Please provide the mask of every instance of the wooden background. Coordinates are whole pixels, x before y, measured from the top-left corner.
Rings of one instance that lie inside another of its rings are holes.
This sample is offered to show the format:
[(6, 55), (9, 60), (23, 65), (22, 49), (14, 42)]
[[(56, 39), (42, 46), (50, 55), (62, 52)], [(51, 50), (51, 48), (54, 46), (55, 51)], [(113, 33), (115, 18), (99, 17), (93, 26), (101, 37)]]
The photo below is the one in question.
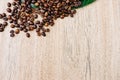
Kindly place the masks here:
[[(24, 33), (19, 34), (19, 35), (14, 38), (10, 38), (9, 35), (9, 28), (6, 29), (4, 33), (0, 33), (0, 80), (120, 80), (120, 0), (97, 0), (96, 2), (84, 8), (77, 10), (78, 12), (75, 16), (74, 18), (66, 18), (63, 20), (57, 20), (55, 26), (51, 27), (51, 31), (45, 38), (36, 36), (35, 32), (32, 33), (32, 37), (30, 39), (26, 38)], [(11, 0), (0, 0), (0, 13), (5, 12), (6, 8), (6, 3), (9, 1), (13, 1)]]

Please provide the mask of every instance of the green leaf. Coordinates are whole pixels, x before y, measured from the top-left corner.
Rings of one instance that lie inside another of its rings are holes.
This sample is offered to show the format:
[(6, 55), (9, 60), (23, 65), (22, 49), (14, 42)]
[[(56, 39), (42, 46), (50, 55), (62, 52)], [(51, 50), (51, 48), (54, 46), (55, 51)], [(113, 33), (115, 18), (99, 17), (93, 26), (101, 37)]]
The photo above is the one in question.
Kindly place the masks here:
[(73, 7), (73, 9), (75, 9), (83, 7), (88, 5), (94, 2), (95, 1), (97, 0), (80, 0), (81, 2), (81, 6), (77, 7)]

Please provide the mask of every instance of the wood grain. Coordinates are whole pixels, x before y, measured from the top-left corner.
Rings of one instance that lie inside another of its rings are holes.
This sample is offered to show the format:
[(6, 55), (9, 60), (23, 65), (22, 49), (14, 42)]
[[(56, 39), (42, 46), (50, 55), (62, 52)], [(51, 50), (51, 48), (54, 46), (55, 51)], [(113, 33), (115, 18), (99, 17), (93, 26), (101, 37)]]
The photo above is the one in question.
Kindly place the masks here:
[[(4, 33), (0, 33), (0, 80), (120, 80), (120, 0), (97, 0), (96, 2), (84, 8), (80, 9), (77, 10), (77, 13), (74, 18), (66, 18), (63, 20), (60, 19), (55, 22), (56, 23), (54, 27), (51, 27), (51, 31), (47, 36), (46, 38), (36, 36), (36, 33), (32, 32), (32, 37), (29, 39), (26, 38), (24, 33), (19, 34), (19, 35), (14, 38), (10, 38), (9, 36), (9, 32), (10, 28), (7, 28)], [(0, 0), (0, 13), (5, 12), (7, 2), (13, 0)]]

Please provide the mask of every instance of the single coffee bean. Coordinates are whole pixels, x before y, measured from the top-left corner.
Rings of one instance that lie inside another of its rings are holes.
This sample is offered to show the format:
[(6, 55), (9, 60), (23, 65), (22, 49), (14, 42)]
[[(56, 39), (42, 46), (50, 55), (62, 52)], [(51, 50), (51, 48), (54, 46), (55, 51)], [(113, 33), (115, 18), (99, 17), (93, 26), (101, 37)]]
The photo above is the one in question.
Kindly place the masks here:
[(17, 34), (19, 34), (20, 30), (18, 29), (16, 29), (15, 32)]
[(0, 28), (0, 32), (3, 32), (4, 30), (4, 28)]
[(12, 23), (10, 27), (12, 28), (15, 28), (15, 25), (13, 24)]
[(15, 35), (16, 34), (12, 33), (11, 32), (10, 37), (14, 37)]
[(3, 17), (2, 13), (1, 15), (0, 13), (0, 19), (4, 18)]
[(29, 33), (28, 33), (26, 33), (26, 37), (28, 37), (29, 39), (30, 35)]
[(42, 36), (45, 37), (46, 35), (46, 33), (44, 32), (42, 32)]
[(14, 33), (14, 30), (10, 30), (10, 33)]
[(37, 27), (36, 32), (40, 32), (40, 28), (38, 28)]
[(11, 7), (11, 3), (9, 1), (7, 4), (8, 7)]
[(36, 33), (38, 34), (36, 35), (41, 36), (41, 33), (39, 32)]
[(3, 13), (2, 16), (5, 17), (6, 17), (6, 13)]
[(4, 21), (8, 21), (8, 18), (6, 17), (3, 18)]
[(11, 13), (12, 10), (9, 8), (7, 8), (7, 12), (10, 13)]
[(28, 29), (24, 29), (24, 32), (28, 32)]
[(12, 5), (15, 6), (16, 4), (16, 2), (13, 2)]
[(3, 26), (7, 26), (8, 24), (9, 23), (5, 22), (4, 21)]
[(50, 32), (50, 29), (46, 29), (46, 32)]

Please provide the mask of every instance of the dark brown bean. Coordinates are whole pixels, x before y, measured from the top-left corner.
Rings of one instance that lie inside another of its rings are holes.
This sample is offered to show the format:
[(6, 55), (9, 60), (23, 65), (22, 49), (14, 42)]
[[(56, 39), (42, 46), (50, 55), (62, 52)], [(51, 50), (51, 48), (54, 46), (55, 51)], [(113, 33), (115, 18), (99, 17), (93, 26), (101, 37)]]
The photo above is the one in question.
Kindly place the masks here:
[(10, 27), (12, 28), (15, 28), (15, 25), (13, 24), (12, 23)]
[(12, 33), (11, 32), (10, 37), (14, 37), (15, 35), (16, 34)]
[(7, 8), (7, 12), (10, 13), (11, 13), (12, 10), (9, 8)]
[(3, 26), (7, 26), (8, 24), (9, 23), (5, 22), (4, 21)]
[(26, 37), (28, 37), (29, 39), (30, 35), (29, 33), (28, 33), (26, 33)]
[(3, 32), (4, 30), (4, 28), (0, 28), (0, 32)]
[(44, 37), (46, 36), (46, 33), (44, 32), (43, 31), (41, 35)]
[(7, 4), (8, 7), (11, 7), (11, 3), (9, 1)]
[(10, 33), (14, 33), (14, 30), (10, 30)]
[(3, 13), (2, 16), (5, 17), (6, 17), (6, 13)]
[(0, 19), (4, 18), (3, 17), (2, 13), (1, 15), (0, 13)]

